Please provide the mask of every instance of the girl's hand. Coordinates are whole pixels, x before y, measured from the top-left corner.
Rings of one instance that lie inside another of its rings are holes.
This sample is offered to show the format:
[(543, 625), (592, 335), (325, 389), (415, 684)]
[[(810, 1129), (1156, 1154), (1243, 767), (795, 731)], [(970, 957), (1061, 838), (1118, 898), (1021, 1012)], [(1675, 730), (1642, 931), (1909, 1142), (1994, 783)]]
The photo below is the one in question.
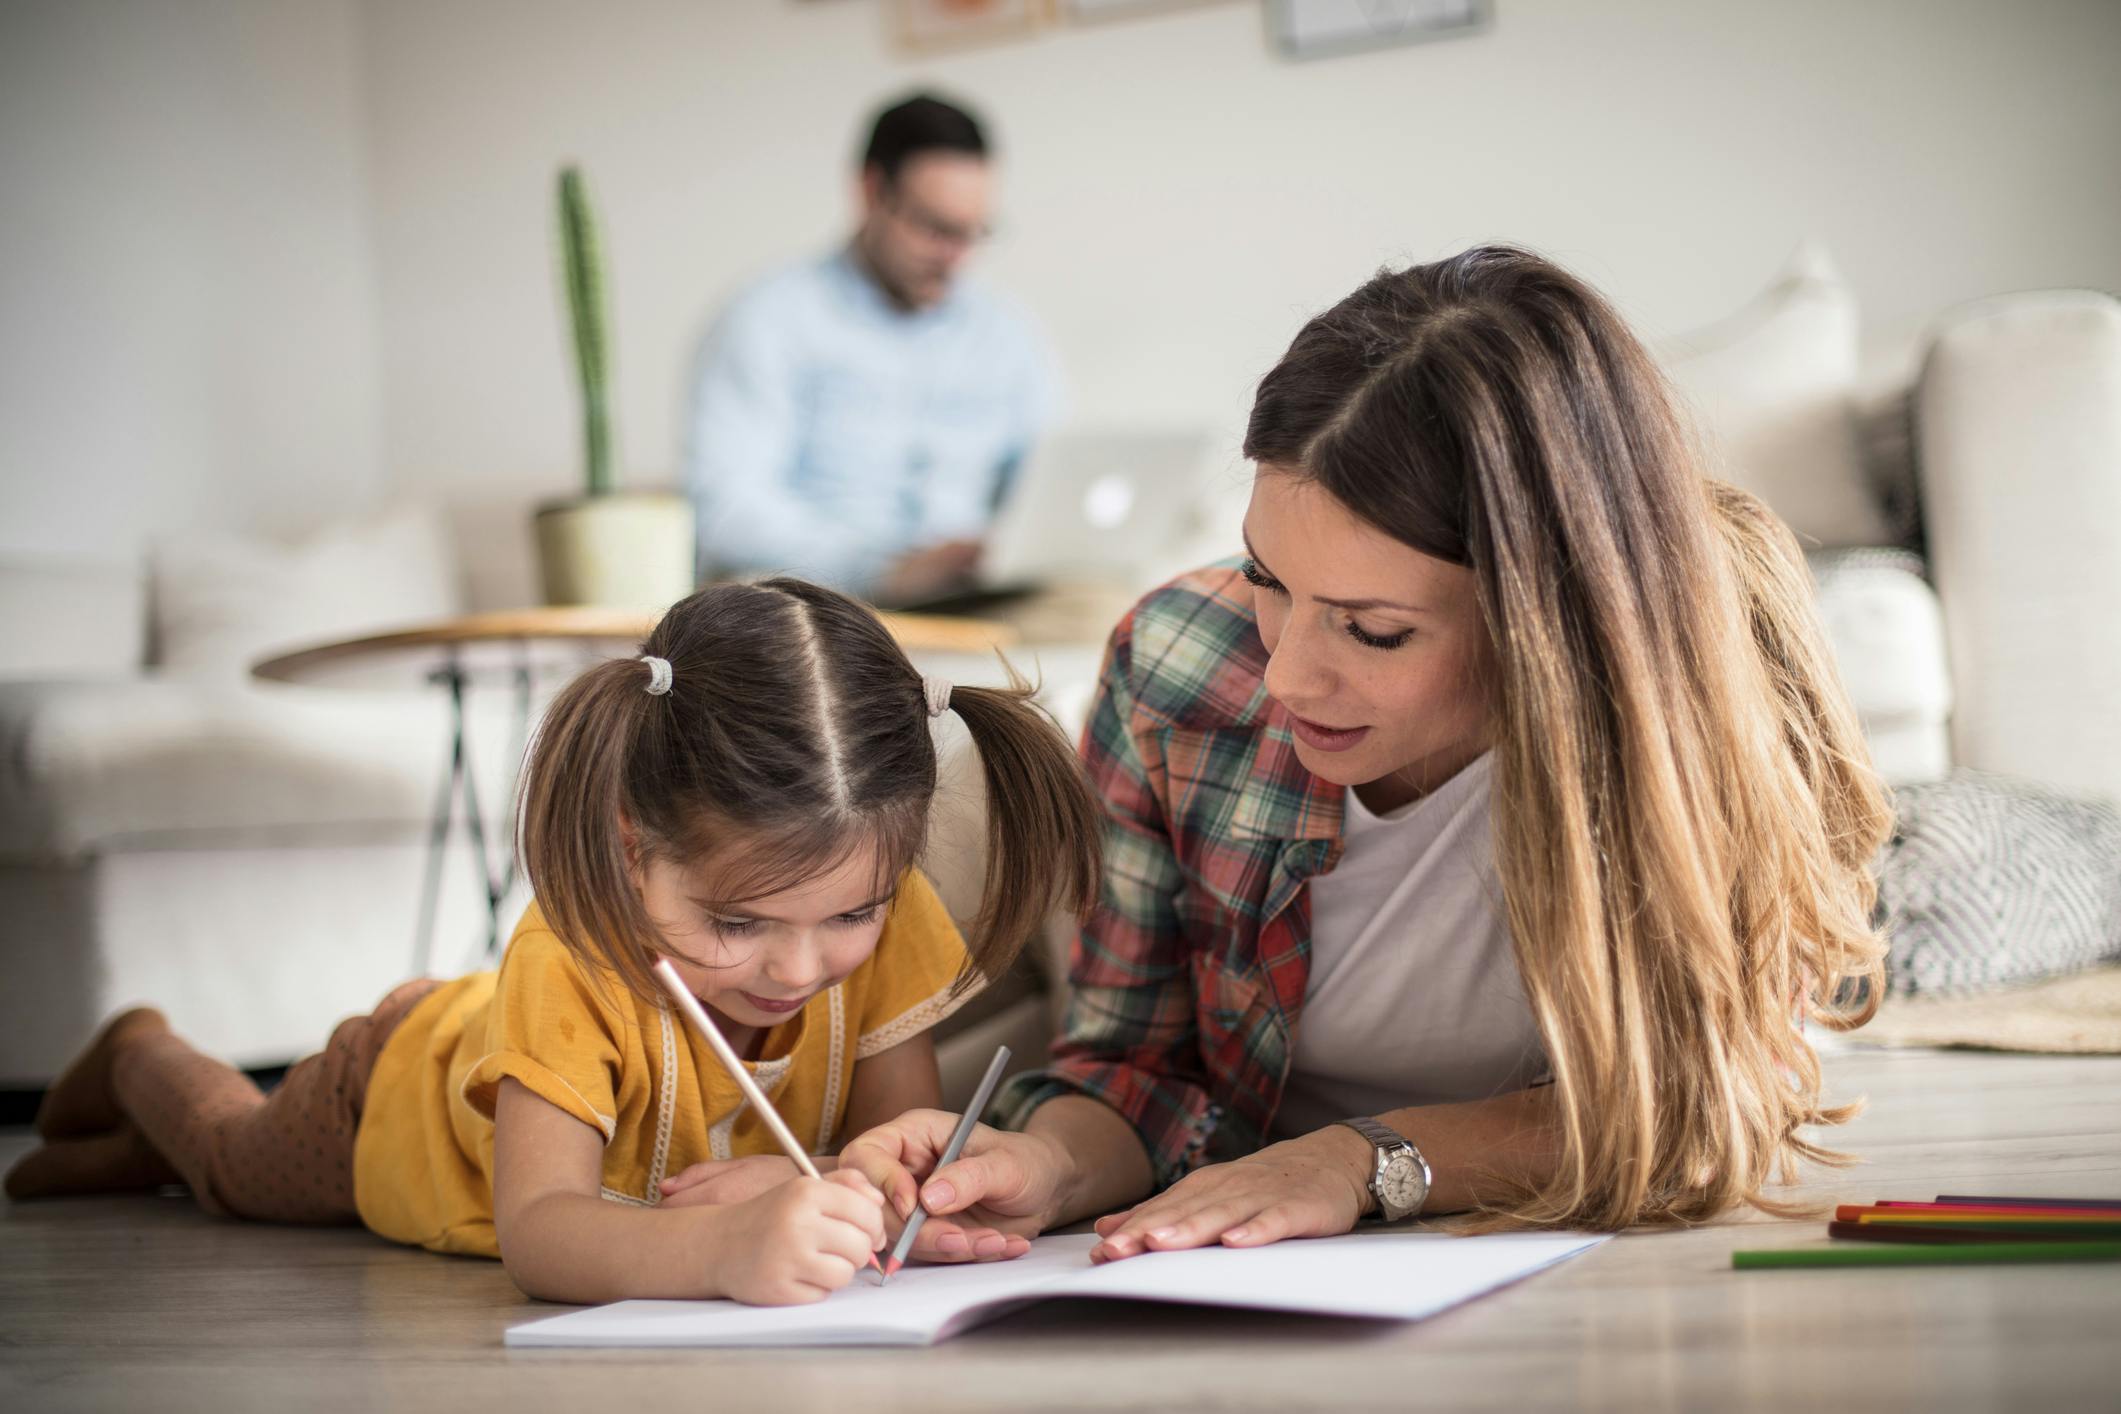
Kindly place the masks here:
[(841, 1172), (824, 1179), (803, 1178), (782, 1183), (749, 1200), (723, 1209), (710, 1259), (716, 1270), (716, 1286), (727, 1296), (753, 1305), (810, 1304), (849, 1284), (886, 1240), (883, 1196), (859, 1173)]
[[(708, 1161), (691, 1166), (661, 1182), (661, 1206), (669, 1207), (742, 1203), (802, 1175), (792, 1160), (780, 1155), (757, 1155), (723, 1161)], [(837, 1169), (838, 1159), (825, 1155), (814, 1160), (821, 1173), (829, 1173)]]
[(1226, 1247), (1256, 1247), (1287, 1238), (1335, 1235), (1350, 1231), (1369, 1203), (1368, 1180), (1374, 1166), (1374, 1150), (1358, 1133), (1336, 1127), (1270, 1146), (1244, 1158), (1199, 1169), (1162, 1193), (1124, 1211), (1099, 1219), (1094, 1226), (1102, 1241), (1090, 1254), (1097, 1263), (1153, 1251), (1192, 1248), (1219, 1242)]
[(841, 1169), (860, 1171), (885, 1194), (900, 1225), (910, 1217), (918, 1200), (931, 1214), (919, 1232), (910, 1257), (932, 1263), (1014, 1258), (1029, 1251), (1029, 1239), (1050, 1224), (1067, 1161), (1048, 1141), (1029, 1135), (976, 1126), (958, 1160), (937, 1172), (936, 1163), (958, 1124), (959, 1116), (932, 1109), (915, 1109), (854, 1139), (841, 1149)]

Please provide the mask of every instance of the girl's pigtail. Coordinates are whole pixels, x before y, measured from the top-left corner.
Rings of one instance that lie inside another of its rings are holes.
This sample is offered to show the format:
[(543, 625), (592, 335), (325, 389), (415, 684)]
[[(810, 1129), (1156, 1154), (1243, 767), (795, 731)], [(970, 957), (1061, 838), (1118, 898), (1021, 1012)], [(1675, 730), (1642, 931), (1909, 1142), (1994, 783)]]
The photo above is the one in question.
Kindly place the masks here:
[(607, 967), (643, 996), (657, 994), (646, 956), (655, 933), (634, 884), (619, 824), (625, 813), (625, 780), (642, 715), (657, 699), (643, 691), (649, 670), (640, 659), (606, 661), (584, 672), (558, 694), (540, 724), (523, 773), (518, 802), (521, 860), (547, 925), (574, 954), (593, 964), (591, 975)]
[(1074, 753), (1053, 719), (1032, 701), (1033, 687), (1012, 671), (1009, 688), (955, 687), (949, 703), (965, 723), (980, 758), (986, 792), (989, 840), (981, 902), (970, 940), (972, 968), (990, 980), (1002, 974), (1053, 911), (1064, 908), (1080, 920), (1096, 900), (1100, 873), (1099, 847), (1100, 811)]

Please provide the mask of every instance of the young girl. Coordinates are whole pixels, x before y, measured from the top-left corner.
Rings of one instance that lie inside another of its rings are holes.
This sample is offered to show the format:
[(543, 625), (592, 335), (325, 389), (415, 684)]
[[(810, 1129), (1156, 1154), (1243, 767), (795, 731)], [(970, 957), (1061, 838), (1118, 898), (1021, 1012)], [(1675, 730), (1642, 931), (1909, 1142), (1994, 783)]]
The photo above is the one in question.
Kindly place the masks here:
[[(594, 666), (559, 694), (540, 730), (522, 784), (523, 859), (535, 893), (497, 972), (401, 985), (370, 1015), (349, 1020), (267, 1098), (238, 1072), (191, 1049), (150, 1009), (119, 1016), (52, 1087), (37, 1122), (46, 1143), (7, 1175), (13, 1198), (186, 1182), (209, 1212), (285, 1223), (359, 1220), (386, 1237), (439, 1251), (501, 1257), (526, 1294), (558, 1300), (727, 1296), (763, 1304), (811, 1301), (848, 1282), (887, 1235), (879, 1194), (852, 1171), (800, 1180), (785, 1159), (747, 1174), (745, 1200), (707, 1204), (681, 1171), (710, 1161), (779, 1151), (715, 1058), (668, 1006), (648, 969), (665, 956), (713, 1014), (788, 1124), (817, 1149), (941, 1097), (930, 1029), (1008, 964), (1052, 907), (1083, 908), (1096, 884), (1095, 809), (1067, 744), (1028, 701), (1028, 689), (955, 688), (921, 678), (875, 616), (845, 596), (791, 579), (710, 588), (672, 608), (634, 658)], [(958, 712), (980, 752), (988, 796), (990, 853), (971, 954), (917, 868), (938, 777), (930, 717)], [(977, 1231), (953, 1255), (1014, 1256), (1024, 1240)]]

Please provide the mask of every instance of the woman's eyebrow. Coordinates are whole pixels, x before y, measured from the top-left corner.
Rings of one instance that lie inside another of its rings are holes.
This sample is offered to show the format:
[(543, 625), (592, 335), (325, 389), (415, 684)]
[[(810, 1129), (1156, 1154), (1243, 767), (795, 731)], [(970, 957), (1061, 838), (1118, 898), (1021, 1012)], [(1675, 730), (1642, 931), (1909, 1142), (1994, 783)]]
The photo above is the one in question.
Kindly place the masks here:
[[(1338, 599), (1319, 596), (1307, 596), (1325, 605), (1350, 611), (1362, 611), (1382, 609), (1420, 615), (1430, 613), (1426, 608), (1401, 602), (1375, 598), (1355, 599)], [(1271, 578), (1277, 578), (1252, 546), (1247, 533), (1241, 531), (1241, 538), (1248, 554), (1259, 571)]]

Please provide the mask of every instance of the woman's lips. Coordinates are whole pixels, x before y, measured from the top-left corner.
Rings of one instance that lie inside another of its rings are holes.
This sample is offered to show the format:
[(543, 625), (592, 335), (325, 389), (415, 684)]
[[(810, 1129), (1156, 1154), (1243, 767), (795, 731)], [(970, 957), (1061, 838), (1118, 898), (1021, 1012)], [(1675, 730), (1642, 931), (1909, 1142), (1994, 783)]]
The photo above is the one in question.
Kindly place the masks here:
[(748, 1004), (763, 1012), (774, 1014), (786, 1014), (800, 1009), (808, 999), (807, 997), (790, 1000), (778, 1001), (757, 996), (748, 992), (740, 993)]
[(1370, 728), (1360, 727), (1344, 729), (1329, 727), (1292, 714), (1293, 729), (1300, 740), (1315, 749), (1330, 752), (1345, 751), (1355, 746), (1368, 735)]

